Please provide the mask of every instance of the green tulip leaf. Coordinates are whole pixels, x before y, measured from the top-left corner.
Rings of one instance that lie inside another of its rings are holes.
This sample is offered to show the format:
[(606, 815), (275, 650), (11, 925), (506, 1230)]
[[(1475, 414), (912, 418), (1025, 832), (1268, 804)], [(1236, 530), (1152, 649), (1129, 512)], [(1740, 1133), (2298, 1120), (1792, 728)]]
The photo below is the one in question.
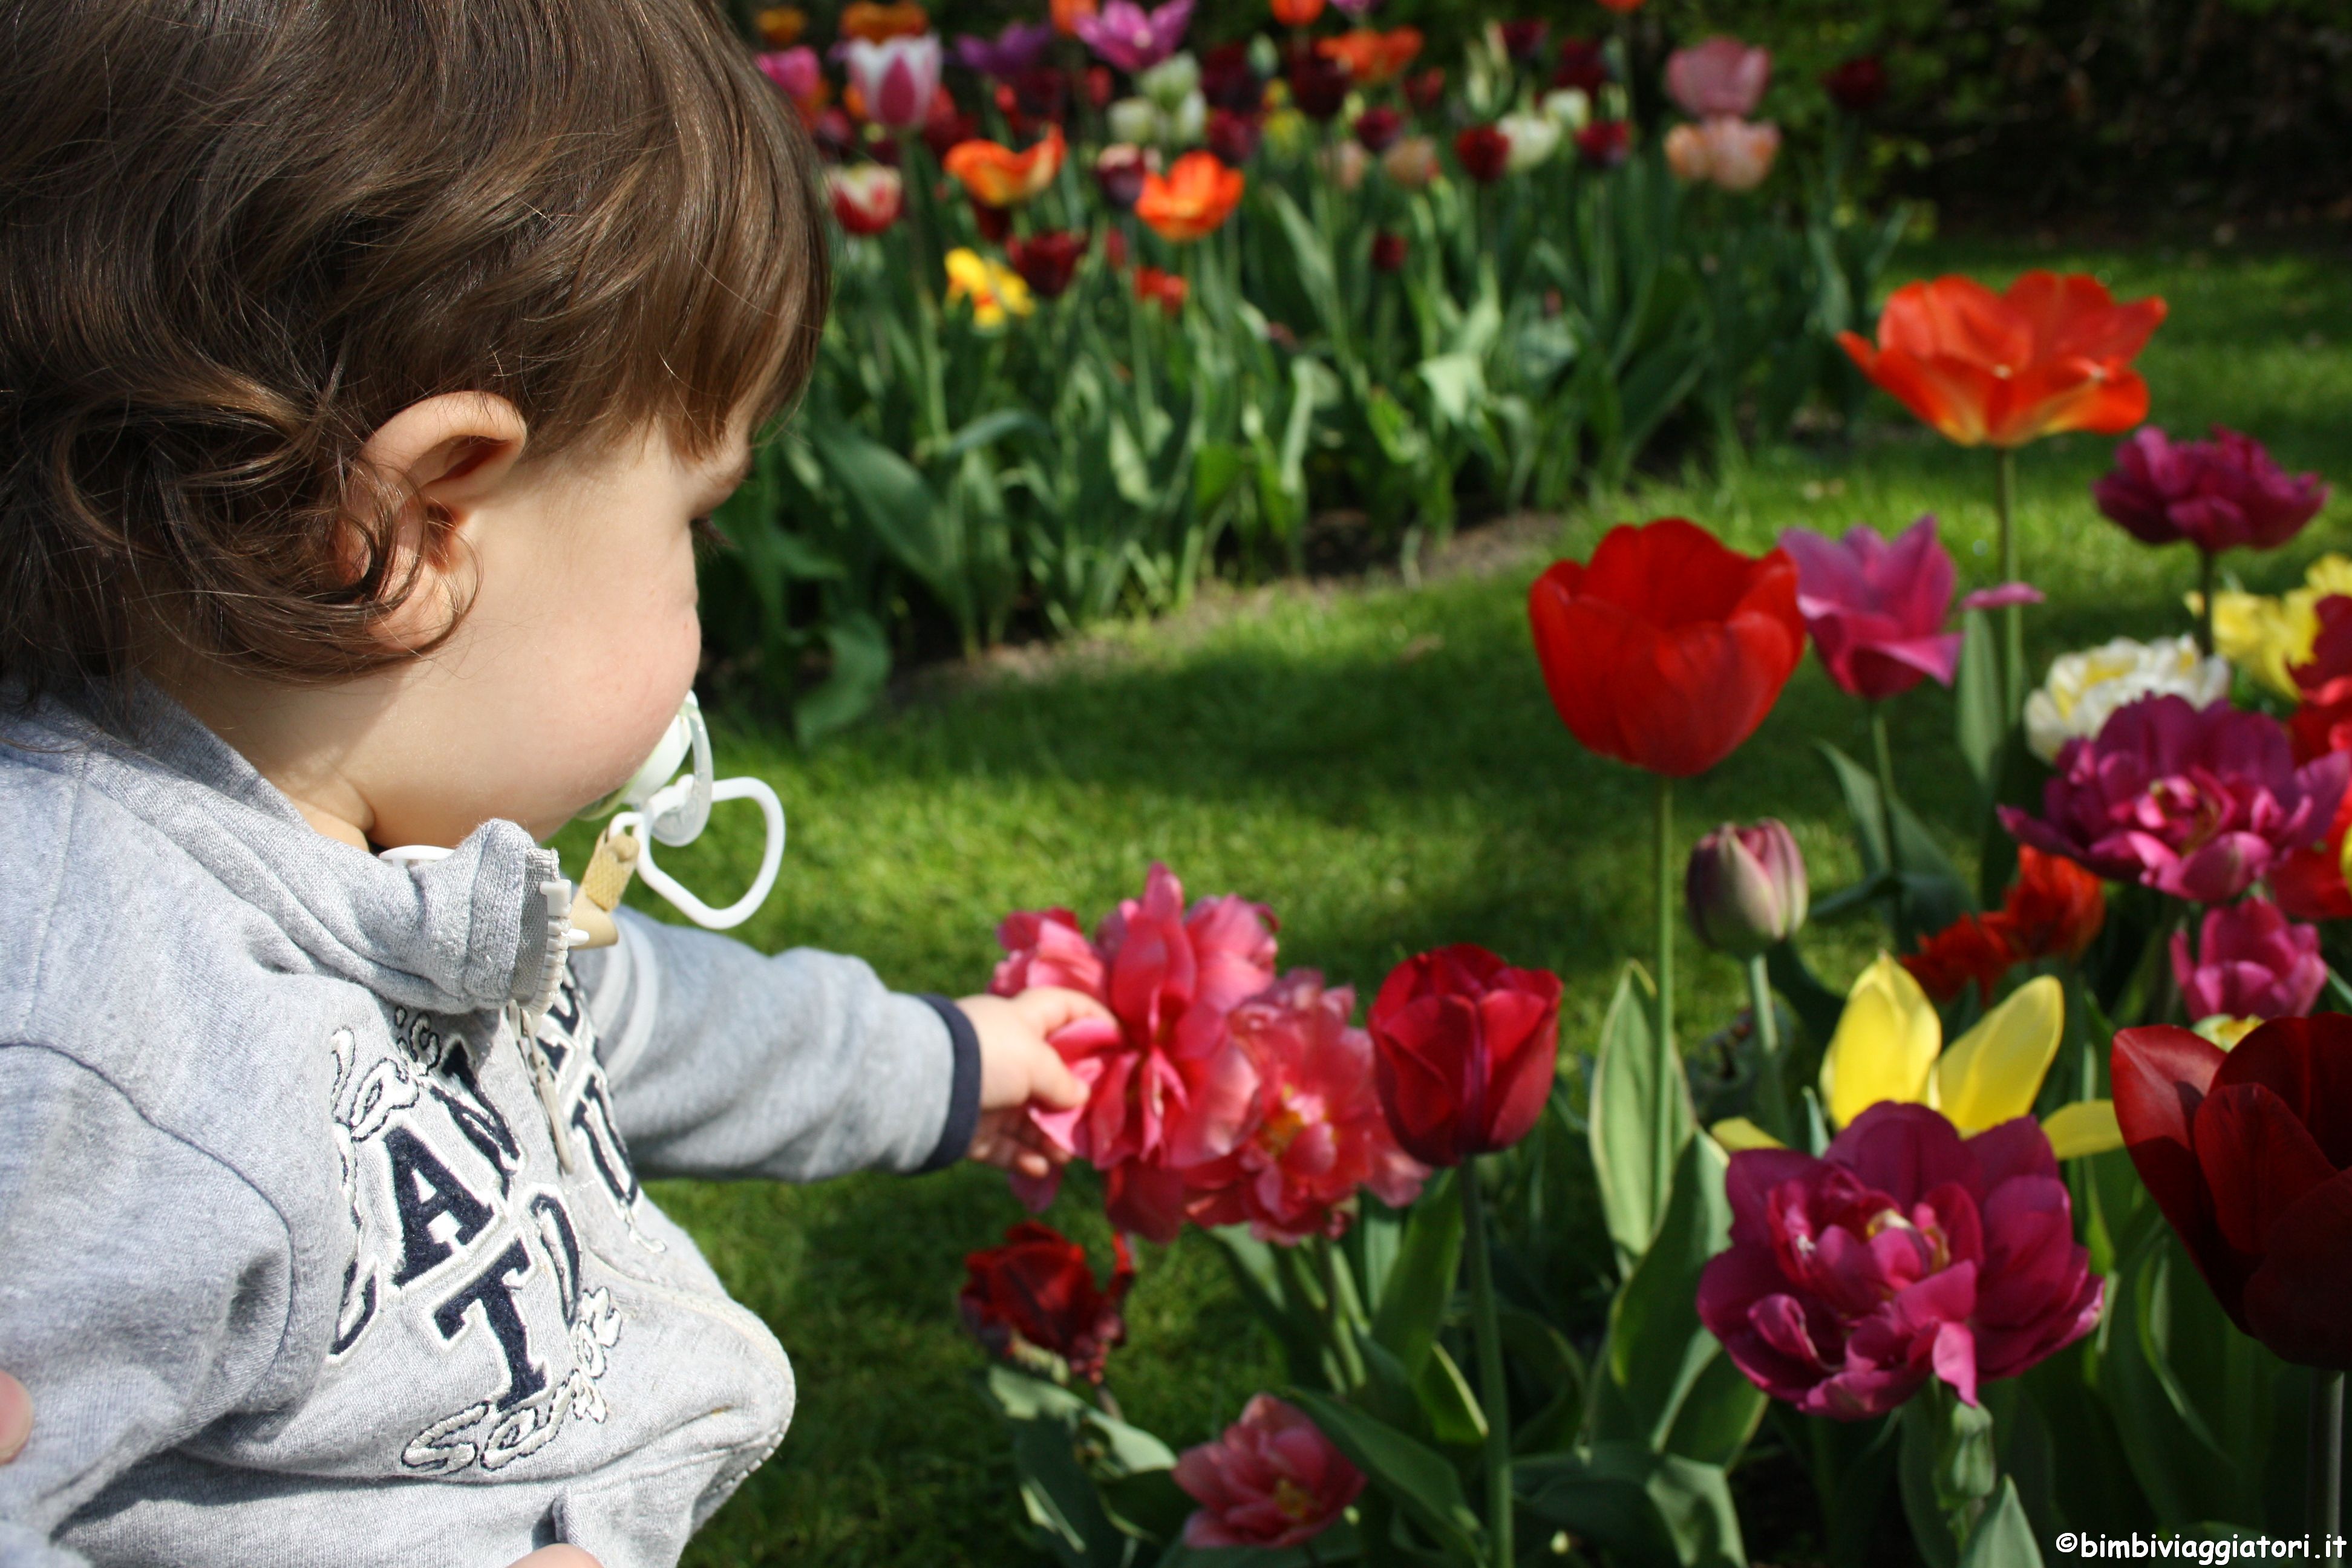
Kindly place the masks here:
[[(1711, 1138), (1693, 1137), (1685, 1142), (1675, 1168), (1665, 1216), (1655, 1238), (1613, 1300), (1594, 1400), (1594, 1436), (1635, 1442), (1653, 1449), (1664, 1449), (1690, 1395), (1722, 1352), (1719, 1343), (1699, 1324), (1695, 1303), (1699, 1277), (1707, 1260), (1727, 1244), (1730, 1215), (1725, 1192), (1726, 1157)], [(1761, 1415), (1761, 1406), (1727, 1387), (1722, 1395), (1735, 1406), (1723, 1414), (1694, 1412), (1692, 1431), (1719, 1444), (1724, 1426), (1738, 1426), (1740, 1444)]]
[(1958, 745), (1986, 802), (1990, 803), (1998, 787), (2000, 753), (2011, 728), (2001, 687), (1996, 641), (1988, 616), (1981, 610), (1969, 610), (1963, 616), (1963, 643), (1954, 686)]
[(1654, 1039), (1653, 986), (1636, 965), (1627, 965), (1607, 1013), (1592, 1069), (1590, 1120), (1591, 1152), (1606, 1223), (1616, 1250), (1622, 1274), (1629, 1275), (1657, 1233), (1667, 1205), (1673, 1166), (1696, 1126), (1686, 1077), (1672, 1044)]
[(1433, 1178), (1408, 1214), (1392, 1264), (1387, 1269), (1372, 1308), (1371, 1338), (1395, 1357), (1410, 1379), (1418, 1377), (1453, 1299), (1464, 1234), (1461, 1207), (1452, 1189), (1460, 1173), (1448, 1170)]
[(2042, 1558), (2013, 1480), (2004, 1477), (1993, 1504), (1979, 1521), (1958, 1559), (1958, 1568), (2042, 1568)]
[[(1903, 905), (1910, 925), (1919, 931), (1938, 931), (1975, 908), (1966, 885), (1946, 854), (1906, 805), (1898, 798), (1894, 811), (1900, 854)], [(1846, 802), (1864, 863), (1865, 880), (1875, 879), (1889, 869), (1885, 826), (1877, 782), (1862, 766), (1829, 742), (1816, 741), (1815, 747), (1829, 764)]]
[(1330, 1395), (1296, 1388), (1284, 1395), (1309, 1415), (1327, 1437), (1454, 1561), (1469, 1568), (1482, 1563), (1483, 1529), (1465, 1500), (1454, 1466), (1440, 1453)]
[(1723, 1469), (1673, 1455), (1657, 1454), (1636, 1443), (1602, 1442), (1585, 1451), (1521, 1459), (1514, 1470), (1528, 1511), (1577, 1537), (1601, 1546), (1614, 1561), (1631, 1564), (1673, 1564), (1682, 1568), (1744, 1568), (1748, 1559)]

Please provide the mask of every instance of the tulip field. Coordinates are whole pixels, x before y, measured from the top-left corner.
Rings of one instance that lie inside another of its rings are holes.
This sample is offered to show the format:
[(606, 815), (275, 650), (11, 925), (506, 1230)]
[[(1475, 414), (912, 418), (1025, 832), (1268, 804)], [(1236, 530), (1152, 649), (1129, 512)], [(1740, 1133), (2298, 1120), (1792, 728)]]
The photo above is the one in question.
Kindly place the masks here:
[[(2003, 289), (2108, 357), (2098, 374), (2021, 403), (2017, 377), (1904, 379), (1895, 310), (1860, 346), (1881, 374), (1848, 443), (1777, 447), (1573, 497), (1559, 514), (1431, 547), (1419, 585), (1216, 587), (1171, 622), (1110, 624), (1069, 648), (928, 678), (891, 712), (803, 753), (741, 714), (720, 742), (776, 783), (795, 823), (781, 896), (752, 938), (861, 952), (895, 984), (957, 993), (1049, 983), (1094, 991), (1121, 1022), (1057, 1040), (1094, 1098), (1046, 1131), (1076, 1157), (1057, 1183), (1018, 1190), (992, 1172), (788, 1188), (670, 1184), (659, 1194), (795, 1356), (803, 1399), (791, 1438), (698, 1541), (690, 1563), (2055, 1563), (2057, 1532), (2302, 1536), (2333, 1517), (2341, 1368), (2352, 1363), (2337, 1084), (2351, 1057), (2342, 853), (2352, 596), (2340, 464), (2352, 445), (2352, 286), (2320, 258), (2155, 252), (2055, 254), (1942, 247), (1897, 254), (1890, 279), (1998, 342)], [(686, 856), (719, 875), (724, 823)]]

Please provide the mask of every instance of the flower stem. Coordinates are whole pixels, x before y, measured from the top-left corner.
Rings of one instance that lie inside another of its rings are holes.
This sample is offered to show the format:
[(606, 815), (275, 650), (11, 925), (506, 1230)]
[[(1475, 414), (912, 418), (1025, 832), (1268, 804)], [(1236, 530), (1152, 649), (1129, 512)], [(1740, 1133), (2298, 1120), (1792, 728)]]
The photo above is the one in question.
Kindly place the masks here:
[[(1325, 1298), (1325, 1327), (1350, 1394), (1363, 1387), (1368, 1378), (1361, 1352), (1356, 1341), (1353, 1317), (1343, 1297), (1341, 1275), (1349, 1267), (1329, 1237), (1318, 1236), (1311, 1244), (1318, 1260)], [(1345, 1295), (1354, 1295), (1351, 1288)]]
[(1486, 1424), (1485, 1456), (1488, 1493), (1488, 1522), (1493, 1568), (1510, 1568), (1515, 1561), (1513, 1535), (1513, 1495), (1507, 1395), (1489, 1244), (1474, 1162), (1466, 1162), (1456, 1174), (1464, 1217), (1465, 1249), (1470, 1265), (1473, 1316), (1482, 1398)]
[(1748, 960), (1748, 979), (1757, 1037), (1758, 1055), (1756, 1098), (1759, 1124), (1769, 1133), (1784, 1142), (1789, 1142), (1789, 1120), (1775, 1006), (1765, 957), (1760, 953)]
[[(2021, 582), (2018, 541), (2014, 524), (2015, 449), (2005, 447), (1997, 449), (1996, 500), (2002, 574), (2004, 583)], [(2003, 687), (2007, 716), (2013, 721), (2023, 709), (2025, 667), (2022, 605), (2011, 605), (2003, 608)]]
[(2217, 557), (2213, 552), (2200, 551), (2200, 603), (2199, 637), (2200, 652), (2210, 658), (2215, 651), (2214, 627)]
[[(1657, 943), (1655, 1048), (1661, 1074), (1681, 1070), (1674, 1041), (1674, 959), (1676, 910), (1674, 852), (1673, 778), (1660, 773), (1656, 786), (1655, 860)], [(1667, 1192), (1678, 1150), (1674, 1141), (1671, 1116), (1676, 1099), (1664, 1091), (1663, 1081), (1655, 1100), (1651, 1138), (1654, 1193)]]
[(2308, 1425), (2307, 1524), (2312, 1533), (2321, 1538), (2319, 1554), (2326, 1560), (2336, 1560), (2341, 1554), (2333, 1549), (2332, 1538), (2339, 1533), (2342, 1521), (2341, 1488), (2345, 1373), (2315, 1371)]
[(1892, 904), (1898, 947), (1907, 950), (1910, 941), (1906, 891), (1902, 880), (1903, 873), (1891, 750), (1883, 702), (1872, 702), (1869, 710), (1881, 809), (1881, 822), (1886, 854), (1886, 871), (1893, 885)]

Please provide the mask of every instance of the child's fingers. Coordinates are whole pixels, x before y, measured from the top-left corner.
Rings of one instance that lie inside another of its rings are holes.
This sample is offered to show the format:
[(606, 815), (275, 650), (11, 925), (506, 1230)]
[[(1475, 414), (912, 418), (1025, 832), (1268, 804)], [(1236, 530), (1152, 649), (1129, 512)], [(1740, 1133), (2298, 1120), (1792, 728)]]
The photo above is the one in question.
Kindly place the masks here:
[(1086, 1104), (1091, 1093), (1085, 1082), (1076, 1076), (1057, 1054), (1048, 1051), (1038, 1054), (1033, 1065), (1031, 1083), (1031, 1098), (1055, 1110), (1071, 1110)]
[(1076, 990), (1061, 987), (1032, 987), (1013, 999), (1026, 1019), (1043, 1034), (1050, 1035), (1070, 1024), (1081, 1020), (1113, 1023), (1114, 1016), (1099, 1001)]
[(28, 1439), (32, 1419), (32, 1410), (29, 1396), (22, 1385), (9, 1373), (0, 1370), (0, 1464), (14, 1459)]

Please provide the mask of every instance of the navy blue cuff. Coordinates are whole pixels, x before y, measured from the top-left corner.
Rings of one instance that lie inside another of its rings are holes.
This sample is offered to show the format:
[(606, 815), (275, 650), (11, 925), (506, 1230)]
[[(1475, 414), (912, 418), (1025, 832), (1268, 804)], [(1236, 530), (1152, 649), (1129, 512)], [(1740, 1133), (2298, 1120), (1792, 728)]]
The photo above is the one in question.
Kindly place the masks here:
[(980, 1112), (981, 1061), (977, 1033), (968, 1016), (951, 1000), (940, 994), (920, 994), (918, 998), (933, 1007), (949, 1030), (952, 1054), (952, 1070), (948, 1113), (937, 1147), (914, 1173), (924, 1173), (946, 1168), (965, 1156), (975, 1134)]

